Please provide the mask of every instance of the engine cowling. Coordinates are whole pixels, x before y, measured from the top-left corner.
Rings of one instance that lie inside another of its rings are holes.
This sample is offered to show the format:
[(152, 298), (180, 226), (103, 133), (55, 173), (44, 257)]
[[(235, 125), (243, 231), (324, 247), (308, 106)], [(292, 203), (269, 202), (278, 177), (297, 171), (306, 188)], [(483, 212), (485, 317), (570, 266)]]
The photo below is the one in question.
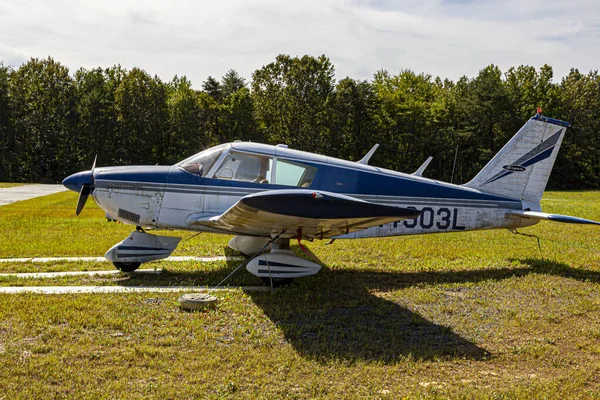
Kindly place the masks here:
[[(262, 250), (264, 246), (268, 243), (270, 239), (262, 237), (240, 236), (235, 236), (228, 242), (228, 247), (229, 247), (246, 255), (253, 255)], [(271, 249), (270, 243), (264, 250), (266, 251)]]

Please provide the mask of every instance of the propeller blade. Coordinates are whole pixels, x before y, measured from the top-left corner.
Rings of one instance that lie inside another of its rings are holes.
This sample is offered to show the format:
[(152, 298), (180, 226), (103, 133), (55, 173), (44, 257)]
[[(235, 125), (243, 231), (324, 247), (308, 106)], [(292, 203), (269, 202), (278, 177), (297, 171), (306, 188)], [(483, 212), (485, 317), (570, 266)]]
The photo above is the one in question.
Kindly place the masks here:
[(83, 184), (85, 185), (82, 185), (76, 209), (76, 215), (78, 216), (81, 212), (84, 207), (91, 192), (92, 188), (92, 186), (88, 184)]
[(91, 170), (92, 172), (92, 176), (93, 174), (93, 172), (96, 166), (97, 156), (97, 155), (96, 153), (94, 160)]

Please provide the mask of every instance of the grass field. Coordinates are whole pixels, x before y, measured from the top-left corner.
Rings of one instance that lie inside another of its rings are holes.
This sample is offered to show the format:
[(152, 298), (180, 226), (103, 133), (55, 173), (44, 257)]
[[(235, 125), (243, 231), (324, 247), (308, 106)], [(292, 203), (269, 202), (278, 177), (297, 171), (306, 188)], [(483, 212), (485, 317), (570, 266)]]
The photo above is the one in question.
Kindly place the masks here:
[[(249, 293), (238, 291), (220, 293), (218, 310), (200, 313), (181, 312), (177, 305), (178, 294), (0, 295), (0, 398), (64, 397), (235, 398), (396, 398), (400, 397), (509, 398), (600, 398), (600, 227), (541, 223), (523, 232), (541, 236), (541, 254), (535, 239), (500, 231), (477, 232), (356, 241), (338, 241), (330, 247), (317, 242), (308, 245), (324, 266), (319, 275), (298, 280), (294, 285), (271, 292)], [(99, 256), (130, 233), (132, 227), (104, 221), (103, 212), (90, 202), (79, 217), (73, 216), (77, 194), (62, 193), (0, 207), (0, 258), (46, 256)], [(147, 267), (165, 268), (164, 274), (147, 276), (126, 275), (43, 279), (0, 278), (0, 285), (214, 285), (238, 264), (233, 262), (149, 263)], [(543, 199), (543, 210), (600, 220), (600, 192), (548, 192)], [(229, 237), (205, 234), (183, 241), (174, 255), (224, 255)], [(0, 263), (0, 272), (23, 272), (110, 269), (109, 263)], [(257, 285), (259, 280), (242, 270), (230, 284)], [(172, 232), (190, 238), (190, 232)]]
[(14, 183), (0, 182), (0, 189), (3, 188), (7, 188), (21, 186), (25, 185), (22, 183)]

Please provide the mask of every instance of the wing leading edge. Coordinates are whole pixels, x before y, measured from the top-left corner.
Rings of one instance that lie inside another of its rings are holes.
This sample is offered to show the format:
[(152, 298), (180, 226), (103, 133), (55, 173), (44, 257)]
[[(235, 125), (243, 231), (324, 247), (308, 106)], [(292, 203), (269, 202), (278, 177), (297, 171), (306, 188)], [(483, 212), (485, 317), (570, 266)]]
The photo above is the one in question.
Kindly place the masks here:
[(262, 192), (245, 196), (221, 215), (210, 217), (192, 215), (188, 219), (188, 225), (198, 225), (243, 235), (258, 236), (267, 236), (284, 231), (293, 237), (300, 228), (303, 236), (321, 239), (328, 238), (384, 224), (419, 217), (420, 211), (372, 203), (336, 193), (298, 189), (276, 190)]

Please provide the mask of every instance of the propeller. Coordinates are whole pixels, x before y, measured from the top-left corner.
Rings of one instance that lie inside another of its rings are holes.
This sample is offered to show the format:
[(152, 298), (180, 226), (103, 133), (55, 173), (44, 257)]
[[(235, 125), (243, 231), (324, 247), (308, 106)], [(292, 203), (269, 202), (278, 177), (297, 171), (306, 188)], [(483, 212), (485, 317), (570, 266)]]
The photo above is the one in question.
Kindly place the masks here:
[(80, 214), (84, 207), (90, 194), (94, 191), (94, 179), (93, 174), (96, 164), (97, 158), (97, 154), (96, 154), (90, 173), (90, 183), (83, 183), (81, 187), (77, 205), (76, 209), (76, 213), (77, 217)]

